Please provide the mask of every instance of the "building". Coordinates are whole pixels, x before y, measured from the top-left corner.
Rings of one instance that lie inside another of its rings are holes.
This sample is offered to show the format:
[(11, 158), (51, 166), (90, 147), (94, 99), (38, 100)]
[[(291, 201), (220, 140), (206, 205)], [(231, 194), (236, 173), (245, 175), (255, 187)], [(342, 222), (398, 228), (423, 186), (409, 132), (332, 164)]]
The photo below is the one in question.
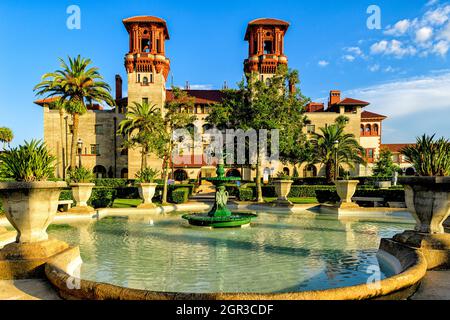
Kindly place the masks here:
[[(125, 67), (127, 74), (128, 97), (122, 97), (123, 79), (116, 75), (115, 88), (116, 108), (107, 110), (95, 105), (88, 107), (88, 112), (80, 117), (79, 148), (79, 159), (83, 166), (92, 168), (98, 177), (112, 177), (133, 178), (140, 167), (140, 154), (139, 149), (121, 150), (122, 140), (116, 134), (118, 125), (125, 115), (128, 106), (137, 103), (150, 102), (164, 110), (164, 104), (174, 98), (172, 92), (166, 88), (170, 67), (170, 62), (165, 49), (165, 41), (170, 40), (167, 24), (163, 19), (149, 16), (139, 16), (122, 20), (129, 35), (129, 49), (125, 56)], [(345, 130), (354, 134), (356, 138), (365, 149), (369, 164), (365, 167), (354, 168), (352, 175), (370, 175), (372, 163), (379, 153), (381, 143), (382, 121), (387, 117), (363, 110), (370, 104), (361, 100), (341, 97), (341, 92), (332, 89), (326, 109), (323, 103), (310, 103), (307, 107), (307, 115), (311, 122), (305, 129), (305, 133), (312, 134), (319, 128), (332, 124), (339, 115), (346, 115), (350, 120)], [(280, 65), (288, 65), (288, 59), (285, 53), (285, 36), (290, 24), (282, 20), (262, 18), (249, 22), (244, 39), (248, 44), (248, 57), (244, 62), (244, 73), (255, 73), (263, 81), (273, 76)], [(61, 177), (68, 162), (67, 150), (70, 150), (71, 132), (71, 119), (65, 114), (60, 115), (59, 111), (51, 109), (54, 98), (35, 101), (44, 109), (44, 138), (51, 151), (58, 155), (58, 164), (57, 175)], [(211, 107), (223, 98), (222, 90), (190, 90), (188, 84), (185, 90), (194, 100), (195, 107), (190, 112), (196, 115), (195, 126), (205, 132), (211, 126), (204, 121)], [(173, 171), (177, 180), (196, 179), (214, 174), (214, 167), (208, 166), (201, 157), (197, 157), (193, 154), (193, 161), (190, 165), (174, 166)], [(273, 175), (280, 171), (290, 174), (294, 171), (291, 166), (276, 162), (263, 163), (264, 175)], [(324, 174), (324, 167), (303, 164), (300, 170), (300, 176), (315, 176)], [(230, 168), (228, 174), (241, 175), (246, 181), (254, 178), (255, 172), (249, 169), (237, 167)], [(150, 155), (147, 164), (158, 169), (162, 166), (162, 160)], [(208, 146), (208, 141), (204, 141), (202, 148)], [(293, 85), (290, 90), (296, 90)]]
[(381, 147), (382, 151), (384, 149), (389, 150), (392, 154), (392, 158), (393, 162), (401, 168), (404, 174), (404, 175), (411, 176), (416, 175), (416, 171), (412, 164), (408, 162), (407, 162), (405, 157), (401, 152), (402, 149), (408, 146), (411, 146), (415, 144), (382, 144)]

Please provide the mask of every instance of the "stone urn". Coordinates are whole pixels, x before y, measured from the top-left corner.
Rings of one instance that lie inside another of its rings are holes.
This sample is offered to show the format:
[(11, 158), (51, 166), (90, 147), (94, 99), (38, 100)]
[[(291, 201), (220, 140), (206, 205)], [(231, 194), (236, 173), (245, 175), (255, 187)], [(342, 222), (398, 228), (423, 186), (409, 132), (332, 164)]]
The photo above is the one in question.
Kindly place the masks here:
[(11, 224), (17, 231), (16, 243), (23, 244), (42, 242), (48, 240), (48, 235), (46, 231), (56, 214), (61, 189), (68, 185), (64, 182), (5, 182), (0, 184), (0, 197), (3, 203), (3, 206), (6, 217)]
[(278, 197), (275, 203), (278, 205), (292, 205), (292, 203), (288, 200), (288, 196), (291, 190), (291, 188), (293, 181), (291, 180), (277, 180), (273, 181), (273, 185), (274, 183), (276, 193)]
[(69, 185), (72, 189), (73, 197), (76, 203), (76, 206), (70, 209), (69, 208), (69, 212), (74, 213), (91, 213), (95, 211), (95, 209), (87, 205), (92, 193), (92, 190), (95, 185), (94, 183), (73, 183)]
[(140, 183), (138, 186), (139, 194), (143, 202), (142, 204), (138, 206), (138, 208), (143, 209), (148, 209), (155, 208), (156, 206), (152, 201), (156, 191), (156, 188), (158, 184), (154, 183)]
[(399, 183), (405, 186), (405, 201), (408, 209), (416, 220), (416, 224), (415, 231), (422, 233), (433, 234), (444, 234), (443, 222), (449, 217), (450, 211), (450, 177), (404, 177), (399, 179)]
[(359, 207), (357, 204), (352, 202), (352, 198), (356, 192), (356, 188), (360, 181), (356, 180), (337, 180), (336, 182), (335, 180), (336, 190), (340, 199), (339, 208), (355, 208)]

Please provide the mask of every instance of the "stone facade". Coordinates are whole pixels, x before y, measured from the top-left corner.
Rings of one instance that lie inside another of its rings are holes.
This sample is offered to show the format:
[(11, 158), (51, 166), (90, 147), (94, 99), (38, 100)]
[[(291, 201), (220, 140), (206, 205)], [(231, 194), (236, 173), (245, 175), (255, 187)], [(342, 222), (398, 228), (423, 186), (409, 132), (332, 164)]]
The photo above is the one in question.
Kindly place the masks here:
[[(80, 117), (80, 128), (79, 137), (83, 145), (79, 157), (83, 166), (93, 169), (98, 177), (112, 177), (133, 178), (141, 165), (141, 154), (139, 149), (121, 150), (122, 139), (116, 135), (118, 125), (124, 117), (128, 107), (134, 103), (150, 103), (164, 110), (164, 104), (174, 98), (171, 90), (165, 89), (171, 61), (166, 57), (165, 41), (169, 39), (169, 32), (165, 21), (157, 17), (139, 16), (123, 20), (129, 36), (129, 51), (125, 55), (125, 68), (127, 72), (127, 87), (128, 97), (122, 97), (122, 78), (116, 75), (116, 99), (117, 107), (111, 110), (104, 110), (97, 106), (91, 107), (88, 112)], [(305, 128), (305, 133), (312, 134), (322, 127), (333, 124), (338, 116), (343, 115), (350, 119), (345, 131), (353, 134), (366, 150), (366, 156), (371, 156), (368, 166), (352, 169), (352, 175), (370, 175), (372, 163), (379, 154), (381, 139), (381, 124), (386, 117), (362, 110), (370, 103), (349, 98), (342, 99), (340, 91), (332, 90), (330, 94), (328, 106), (318, 103), (311, 103), (307, 108), (307, 116), (312, 123)], [(284, 51), (284, 37), (289, 27), (289, 23), (275, 19), (258, 19), (250, 22), (246, 32), (245, 39), (249, 44), (248, 58), (244, 61), (244, 72), (249, 73), (256, 73), (259, 79), (265, 80), (273, 75), (279, 65), (287, 65), (288, 61)], [(50, 109), (54, 99), (45, 99), (35, 102), (44, 108), (44, 139), (54, 154), (58, 156), (57, 176), (61, 177), (70, 155), (66, 154), (66, 150), (70, 151), (71, 135), (70, 131), (71, 117), (64, 114), (63, 127), (61, 131), (59, 111)], [(190, 112), (196, 115), (197, 119), (194, 124), (202, 134), (209, 127), (205, 120), (212, 105), (221, 101), (223, 94), (221, 90), (190, 90), (188, 85), (185, 91), (194, 98), (195, 106)], [(207, 136), (202, 143), (194, 148), (193, 163), (172, 167), (176, 180), (196, 179), (213, 175), (216, 170), (194, 155), (201, 155), (209, 142)], [(293, 174), (293, 167), (279, 162), (274, 161), (262, 163), (262, 176), (268, 177), (282, 171), (288, 174)], [(314, 166), (303, 164), (299, 171), (300, 176), (312, 176), (325, 175), (323, 166)], [(237, 167), (227, 172), (241, 175), (244, 180), (252, 180), (256, 175), (254, 170)], [(157, 156), (151, 155), (147, 160), (150, 167), (161, 169), (163, 162)], [(366, 134), (366, 125), (370, 126), (370, 133)], [(290, 90), (296, 90), (293, 85)]]

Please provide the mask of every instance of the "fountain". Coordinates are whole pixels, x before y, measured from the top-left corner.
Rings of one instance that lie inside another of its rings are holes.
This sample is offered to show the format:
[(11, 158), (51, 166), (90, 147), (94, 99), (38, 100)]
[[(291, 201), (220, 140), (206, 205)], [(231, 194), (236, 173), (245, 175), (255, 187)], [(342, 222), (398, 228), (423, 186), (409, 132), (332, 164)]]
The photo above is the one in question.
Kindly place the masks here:
[(251, 224), (251, 219), (256, 217), (258, 215), (247, 213), (232, 213), (227, 206), (227, 203), (229, 196), (225, 185), (227, 182), (240, 181), (242, 178), (234, 177), (226, 177), (223, 161), (218, 164), (216, 172), (218, 177), (212, 178), (205, 178), (205, 180), (214, 184), (216, 188), (215, 198), (215, 202), (210, 212), (209, 213), (191, 214), (185, 215), (181, 218), (188, 220), (191, 225), (196, 226), (214, 228), (231, 228), (247, 226)]

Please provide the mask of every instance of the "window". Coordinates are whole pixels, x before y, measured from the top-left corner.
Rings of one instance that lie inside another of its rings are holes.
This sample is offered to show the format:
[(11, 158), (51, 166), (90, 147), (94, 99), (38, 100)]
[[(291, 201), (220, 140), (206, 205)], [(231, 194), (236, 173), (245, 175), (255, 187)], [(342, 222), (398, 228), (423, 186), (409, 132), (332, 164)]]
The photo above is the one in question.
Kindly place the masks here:
[(379, 134), (379, 128), (378, 124), (375, 124), (373, 128), (373, 134), (378, 136)]
[(370, 124), (367, 124), (365, 128), (365, 135), (370, 135), (371, 133), (371, 128)]
[(69, 134), (73, 134), (73, 125), (69, 125)]
[(150, 53), (151, 46), (150, 45), (150, 40), (148, 39), (142, 39), (141, 46), (141, 52)]
[(306, 126), (307, 130), (307, 133), (310, 134), (314, 134), (315, 132), (315, 125), (308, 125)]
[(157, 41), (156, 47), (157, 45), (157, 51), (158, 53), (162, 53), (162, 51), (161, 40), (159, 39), (155, 40)]
[(272, 54), (273, 52), (273, 48), (272, 41), (264, 41), (264, 54)]
[(140, 83), (141, 81), (141, 77), (139, 73), (137, 76), (137, 82)]
[(142, 104), (148, 104), (149, 103), (149, 99), (147, 98), (142, 98)]
[(91, 153), (92, 155), (96, 155), (99, 156), (100, 154), (100, 149), (98, 144), (91, 144)]
[(147, 77), (143, 77), (143, 85), (148, 85), (149, 83), (149, 79)]
[(153, 72), (152, 74), (151, 72), (149, 82), (152, 83), (154, 82)]
[(104, 134), (104, 129), (103, 125), (95, 125), (95, 133), (96, 135), (100, 135)]
[(366, 149), (366, 158), (370, 160), (374, 159), (374, 149)]

